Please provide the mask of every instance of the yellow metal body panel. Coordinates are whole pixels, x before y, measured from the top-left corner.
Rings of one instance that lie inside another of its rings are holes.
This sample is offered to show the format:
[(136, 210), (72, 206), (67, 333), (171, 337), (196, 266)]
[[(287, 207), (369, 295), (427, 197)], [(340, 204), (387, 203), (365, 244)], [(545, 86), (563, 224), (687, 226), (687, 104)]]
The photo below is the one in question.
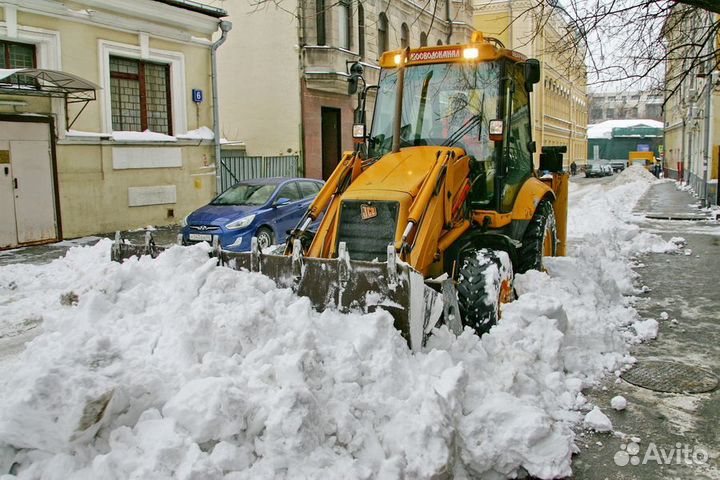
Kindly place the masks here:
[(496, 211), (478, 210), (473, 210), (473, 220), (481, 225), (485, 225), (491, 229), (496, 229), (504, 227), (517, 220), (528, 220), (532, 219), (538, 204), (545, 197), (549, 195), (556, 198), (552, 188), (538, 179), (532, 177), (523, 184), (516, 198), (514, 206), (512, 211), (508, 213), (500, 213)]
[(553, 189), (538, 179), (533, 177), (525, 182), (521, 188), (516, 199), (511, 215), (511, 220), (530, 220), (535, 213), (537, 206), (543, 198), (549, 195), (555, 197)]
[[(481, 32), (475, 32), (470, 43), (462, 45), (432, 46), (410, 49), (406, 56), (405, 65), (419, 65), (423, 64), (473, 62), (486, 62), (506, 58), (516, 62), (523, 62), (528, 59), (522, 53), (506, 49), (498, 48), (493, 44), (485, 42)], [(385, 69), (391, 69), (396, 68), (404, 53), (404, 49), (400, 49), (385, 52), (380, 59), (380, 66)], [(477, 54), (470, 58), (465, 57), (465, 49), (477, 49)]]

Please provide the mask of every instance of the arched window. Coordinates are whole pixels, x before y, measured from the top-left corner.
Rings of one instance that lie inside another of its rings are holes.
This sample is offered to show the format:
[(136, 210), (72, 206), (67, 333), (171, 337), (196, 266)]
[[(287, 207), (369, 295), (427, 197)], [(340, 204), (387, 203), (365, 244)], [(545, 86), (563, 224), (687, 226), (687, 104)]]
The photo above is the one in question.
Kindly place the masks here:
[(338, 15), (339, 27), (338, 31), (339, 35), (339, 47), (349, 50), (351, 48), (352, 28), (352, 21), (350, 0), (341, 0), (339, 3), (339, 13)]
[(441, 46), (443, 45), (443, 43), (441, 39), (438, 39), (436, 45)]
[(361, 59), (365, 58), (365, 29), (364, 12), (364, 8), (361, 2), (358, 2), (358, 52)]
[(386, 15), (383, 11), (379, 16), (378, 23), (378, 33), (377, 37), (378, 41), (378, 58), (386, 51), (388, 50), (388, 20)]
[(427, 35), (425, 32), (421, 32), (420, 37), (420, 46), (423, 47), (427, 46)]
[(401, 28), (401, 40), (400, 38), (402, 48), (405, 48), (409, 46), (409, 29), (406, 23), (402, 23)]
[(317, 45), (326, 45), (326, 35), (325, 12), (325, 0), (316, 0), (316, 29)]

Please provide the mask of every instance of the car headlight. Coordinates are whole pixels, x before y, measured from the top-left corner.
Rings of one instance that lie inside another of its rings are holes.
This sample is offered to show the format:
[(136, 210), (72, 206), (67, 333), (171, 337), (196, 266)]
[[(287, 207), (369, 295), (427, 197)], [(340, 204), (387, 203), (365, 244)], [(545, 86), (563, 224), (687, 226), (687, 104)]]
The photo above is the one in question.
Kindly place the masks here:
[(243, 217), (239, 219), (226, 224), (226, 228), (229, 230), (233, 230), (245, 228), (249, 226), (253, 221), (256, 215), (248, 215), (250, 216)]

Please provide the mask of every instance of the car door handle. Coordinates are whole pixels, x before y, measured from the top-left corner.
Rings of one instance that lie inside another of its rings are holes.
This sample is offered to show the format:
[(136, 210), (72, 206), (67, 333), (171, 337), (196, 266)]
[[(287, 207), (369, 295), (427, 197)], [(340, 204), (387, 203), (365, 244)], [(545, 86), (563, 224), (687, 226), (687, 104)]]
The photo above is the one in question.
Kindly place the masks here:
[(18, 189), (18, 179), (16, 178), (13, 179), (14, 187), (16, 189)]

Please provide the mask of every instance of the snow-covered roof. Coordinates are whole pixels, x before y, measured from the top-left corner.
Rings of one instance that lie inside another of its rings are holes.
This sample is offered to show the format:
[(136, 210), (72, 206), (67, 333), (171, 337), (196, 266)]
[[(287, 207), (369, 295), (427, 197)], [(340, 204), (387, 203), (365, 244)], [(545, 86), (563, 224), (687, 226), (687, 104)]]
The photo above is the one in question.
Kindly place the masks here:
[(657, 128), (663, 128), (663, 123), (659, 121), (648, 119), (633, 119), (629, 120), (609, 120), (596, 124), (588, 125), (588, 139), (598, 138), (601, 139), (603, 138), (608, 139), (612, 138), (612, 130), (615, 128), (644, 127)]

